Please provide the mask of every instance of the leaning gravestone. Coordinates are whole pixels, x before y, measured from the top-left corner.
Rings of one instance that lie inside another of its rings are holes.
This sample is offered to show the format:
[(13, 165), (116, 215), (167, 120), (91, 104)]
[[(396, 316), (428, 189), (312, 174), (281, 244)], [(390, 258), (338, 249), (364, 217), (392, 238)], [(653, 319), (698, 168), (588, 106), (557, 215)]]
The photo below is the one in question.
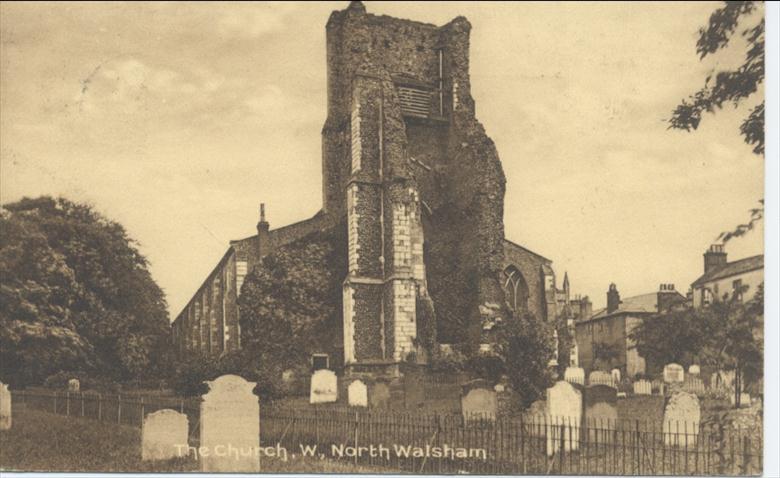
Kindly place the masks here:
[(588, 385), (605, 385), (615, 387), (615, 383), (611, 374), (606, 372), (597, 370), (590, 373), (588, 377)]
[(547, 431), (547, 452), (548, 456), (555, 454), (560, 448), (561, 439), (564, 442), (564, 451), (577, 450), (579, 446), (580, 423), (582, 418), (582, 394), (576, 388), (566, 381), (559, 381), (552, 387), (547, 389), (546, 396), (547, 413), (550, 419), (550, 427)]
[(311, 379), (310, 396), (310, 404), (323, 403), (329, 403), (336, 402), (338, 397), (338, 381), (336, 375), (333, 371), (325, 369), (321, 369), (314, 372)]
[(633, 383), (633, 390), (635, 395), (652, 395), (652, 383), (646, 380), (640, 380)]
[(171, 409), (163, 409), (150, 414), (144, 418), (142, 426), (142, 460), (165, 460), (177, 457), (182, 457), (188, 455), (188, 419), (186, 415)]
[(588, 430), (588, 439), (591, 442), (602, 443), (614, 443), (618, 416), (617, 409), (617, 394), (615, 388), (605, 385), (594, 385), (586, 388), (584, 392), (584, 425)]
[(80, 390), (80, 381), (77, 379), (73, 378), (68, 381), (68, 392), (79, 392)]
[(665, 365), (663, 372), (663, 378), (665, 383), (676, 383), (683, 382), (685, 377), (684, 369), (681, 365), (673, 363)]
[[(210, 390), (202, 397), (200, 423), (200, 447), (207, 452), (200, 454), (200, 472), (256, 473), (259, 469), (259, 454), (255, 452), (259, 446), (259, 406), (258, 397), (252, 392), (256, 384), (235, 375), (224, 375), (208, 383)], [(219, 453), (229, 447), (240, 450), (237, 454)]]
[(576, 383), (580, 385), (585, 385), (585, 376), (584, 369), (579, 367), (567, 367), (564, 373), (564, 380), (570, 383)]
[(671, 394), (666, 403), (664, 411), (663, 424), (664, 444), (679, 447), (689, 447), (696, 446), (701, 418), (700, 404), (696, 395), (682, 391), (676, 391)]
[(11, 394), (8, 388), (8, 385), (0, 382), (0, 430), (7, 430), (11, 429), (12, 423), (12, 401)]
[(368, 407), (368, 393), (366, 384), (360, 380), (354, 380), (349, 386), (347, 390), (348, 402), (349, 406)]
[(497, 401), (496, 392), (491, 388), (471, 388), (461, 398), (461, 407), (464, 421), (479, 420), (495, 420), (497, 411)]

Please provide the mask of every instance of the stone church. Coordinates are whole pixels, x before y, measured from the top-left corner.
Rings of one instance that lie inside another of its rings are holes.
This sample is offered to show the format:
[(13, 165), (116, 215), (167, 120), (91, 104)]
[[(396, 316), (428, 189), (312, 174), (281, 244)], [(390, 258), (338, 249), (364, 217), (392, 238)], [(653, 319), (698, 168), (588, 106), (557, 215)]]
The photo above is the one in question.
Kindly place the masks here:
[[(346, 9), (332, 13), (327, 23), (327, 119), (322, 130), (322, 208), (309, 219), (272, 230), (261, 205), (256, 235), (234, 241), (172, 324), (173, 343), (180, 354), (201, 353), (215, 356), (242, 347), (237, 301), (245, 276), (268, 255), (315, 232), (335, 228), (346, 228), (348, 263), (343, 283), (343, 363), (347, 371), (359, 372), (377, 369), (393, 372), (412, 352), (423, 363), (430, 350), (423, 350), (423, 324), (433, 321), (437, 345), (470, 339), (485, 342), (490, 331), (511, 309), (551, 320), (569, 300), (568, 279), (564, 291), (557, 289), (552, 261), (504, 237), (505, 178), (496, 148), (475, 116), (469, 73), (469, 40), (471, 24), (461, 16), (442, 26), (369, 14), (361, 2), (352, 2)], [(441, 325), (449, 320), (457, 320), (474, 333), (458, 337)]]

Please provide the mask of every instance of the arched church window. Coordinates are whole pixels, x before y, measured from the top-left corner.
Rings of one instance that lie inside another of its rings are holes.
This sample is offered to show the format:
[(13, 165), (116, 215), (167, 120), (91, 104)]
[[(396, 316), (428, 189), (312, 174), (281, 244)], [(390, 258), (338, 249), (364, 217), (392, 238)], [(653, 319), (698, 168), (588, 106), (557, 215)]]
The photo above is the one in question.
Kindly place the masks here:
[(515, 311), (527, 311), (529, 294), (528, 286), (521, 272), (514, 266), (509, 266), (504, 271), (504, 277), (505, 281), (504, 285), (505, 297), (508, 306)]

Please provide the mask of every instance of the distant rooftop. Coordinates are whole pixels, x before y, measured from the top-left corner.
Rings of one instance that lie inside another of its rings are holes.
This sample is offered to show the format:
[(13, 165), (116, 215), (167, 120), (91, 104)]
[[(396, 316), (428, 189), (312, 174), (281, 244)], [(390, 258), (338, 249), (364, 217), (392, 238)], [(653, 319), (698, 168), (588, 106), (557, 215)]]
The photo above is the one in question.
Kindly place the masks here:
[(692, 287), (696, 287), (708, 282), (721, 279), (764, 268), (764, 255), (758, 255), (727, 263), (713, 269), (707, 272), (693, 282)]
[[(649, 293), (626, 298), (622, 298), (618, 309), (608, 313), (606, 308), (599, 309), (590, 317), (580, 322), (585, 322), (619, 314), (652, 314), (658, 312), (658, 292)], [(675, 290), (674, 292), (680, 300), (685, 300), (684, 296)]]

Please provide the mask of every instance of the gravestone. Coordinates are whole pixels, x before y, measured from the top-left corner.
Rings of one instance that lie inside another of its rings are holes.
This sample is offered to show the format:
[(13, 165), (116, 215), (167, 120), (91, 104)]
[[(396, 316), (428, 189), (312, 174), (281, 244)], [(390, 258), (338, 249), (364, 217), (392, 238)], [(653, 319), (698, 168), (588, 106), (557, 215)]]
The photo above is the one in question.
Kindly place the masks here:
[(700, 366), (696, 364), (693, 364), (689, 366), (688, 373), (691, 375), (696, 375), (696, 376), (700, 375), (701, 371)]
[(461, 409), (465, 421), (476, 420), (495, 420), (497, 411), (497, 401), (496, 392), (491, 388), (471, 388), (466, 394), (461, 397)]
[(663, 426), (664, 444), (679, 447), (691, 447), (696, 446), (701, 418), (701, 412), (699, 400), (694, 394), (682, 391), (675, 391), (670, 396), (665, 405), (664, 411)]
[(347, 391), (348, 399), (348, 404), (351, 406), (368, 407), (368, 392), (366, 384), (360, 380), (354, 380), (349, 386)]
[(635, 395), (652, 395), (652, 383), (646, 380), (640, 380), (633, 383), (633, 390)]
[(8, 385), (0, 382), (0, 430), (7, 430), (11, 429), (12, 423), (12, 402), (11, 393), (8, 388)]
[(665, 395), (665, 384), (663, 381), (659, 380), (654, 380), (652, 383), (652, 389), (653, 393), (661, 395)]
[(69, 380), (67, 385), (68, 387), (68, 392), (79, 392), (80, 390), (80, 381), (74, 378)]
[(320, 369), (312, 374), (310, 390), (310, 404), (323, 403), (329, 403), (336, 402), (338, 397), (338, 383), (336, 375), (332, 370)]
[(376, 382), (371, 384), (368, 391), (368, 397), (370, 408), (384, 408), (389, 406), (391, 396), (389, 386), (383, 382)]
[[(200, 472), (256, 473), (259, 469), (259, 454), (255, 452), (259, 446), (259, 401), (253, 390), (256, 384), (235, 375), (224, 375), (211, 382), (206, 382), (209, 386), (209, 392), (202, 396), (200, 423), (200, 446), (207, 454), (200, 453)], [(240, 450), (237, 454), (219, 453), (229, 447)]]
[(617, 394), (616, 389), (607, 385), (596, 384), (585, 388), (584, 393), (584, 425), (588, 430), (588, 441), (598, 443), (613, 443), (615, 439), (615, 431), (617, 427)]
[[(749, 393), (742, 392), (740, 395), (740, 408), (745, 408), (751, 406), (751, 397)], [(736, 398), (734, 393), (729, 393), (731, 406), (735, 406), (736, 404), (735, 398)]]
[(663, 372), (663, 378), (665, 383), (679, 383), (684, 381), (685, 376), (684, 369), (681, 365), (673, 363), (665, 365)]
[(146, 416), (143, 421), (142, 428), (142, 460), (167, 460), (173, 458), (187, 456), (188, 452), (188, 419), (186, 415), (171, 409), (162, 409)]
[(549, 414), (549, 427), (547, 431), (547, 453), (549, 457), (559, 450), (562, 438), (565, 451), (577, 450), (579, 446), (580, 423), (582, 419), (582, 394), (572, 385), (565, 381), (559, 381), (552, 387), (547, 389), (546, 394), (547, 413)]
[(588, 385), (600, 385), (615, 386), (613, 378), (611, 374), (603, 371), (596, 370), (591, 372), (588, 377)]
[(734, 371), (716, 371), (711, 376), (710, 383), (710, 387), (715, 390), (722, 389), (726, 389), (733, 390), (734, 388), (735, 375)]
[(616, 369), (612, 369), (610, 373), (613, 381), (616, 384), (620, 383), (621, 379), (621, 372), (619, 369), (615, 368)]
[(577, 367), (567, 367), (564, 373), (564, 380), (570, 383), (576, 383), (580, 385), (585, 385), (585, 373), (583, 368)]
[(417, 409), (421, 407), (425, 400), (425, 386), (423, 374), (418, 372), (409, 372), (403, 378), (404, 402), (405, 409)]

